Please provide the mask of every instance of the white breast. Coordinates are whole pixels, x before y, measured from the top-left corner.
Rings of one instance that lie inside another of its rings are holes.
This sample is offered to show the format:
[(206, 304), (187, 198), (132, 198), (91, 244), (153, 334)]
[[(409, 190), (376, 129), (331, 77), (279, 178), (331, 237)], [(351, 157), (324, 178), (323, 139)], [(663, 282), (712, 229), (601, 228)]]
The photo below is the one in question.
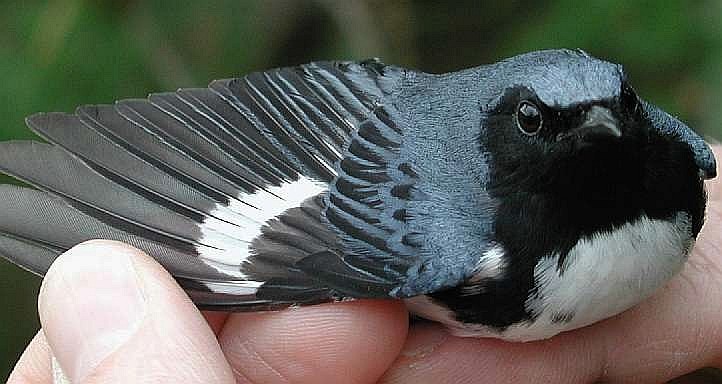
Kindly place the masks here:
[(564, 260), (563, 268), (559, 269), (559, 254), (551, 255), (540, 260), (534, 271), (537, 293), (526, 301), (527, 310), (536, 315), (536, 320), (513, 325), (500, 333), (483, 326), (458, 323), (449, 312), (424, 298), (417, 298), (407, 303), (412, 311), (449, 325), (453, 333), (459, 336), (478, 337), (494, 337), (518, 341), (545, 339), (563, 331), (579, 328), (619, 313), (648, 297), (665, 282), (680, 270), (693, 243), (690, 218), (686, 213), (678, 213), (672, 221), (651, 219), (644, 215), (635, 221), (589, 238), (581, 239)]

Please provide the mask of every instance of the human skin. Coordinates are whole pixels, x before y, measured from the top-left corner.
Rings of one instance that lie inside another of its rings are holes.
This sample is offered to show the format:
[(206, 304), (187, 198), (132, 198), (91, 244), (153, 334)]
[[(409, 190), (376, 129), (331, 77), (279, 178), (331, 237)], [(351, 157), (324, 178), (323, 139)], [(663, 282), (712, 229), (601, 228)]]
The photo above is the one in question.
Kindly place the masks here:
[[(25, 350), (9, 379), (8, 384), (52, 383), (51, 356), (55, 356), (72, 383), (326, 383), (582, 383), (597, 382), (660, 383), (702, 367), (722, 367), (722, 213), (722, 184), (717, 179), (706, 183), (709, 197), (706, 223), (684, 270), (652, 297), (636, 307), (610, 319), (542, 341), (526, 343), (511, 343), (490, 339), (455, 338), (439, 325), (423, 322), (409, 324), (407, 311), (399, 301), (363, 300), (296, 308), (277, 312), (225, 314), (198, 311), (168, 273), (150, 257), (126, 245), (108, 241), (94, 241), (77, 246), (59, 258), (49, 270), (39, 294), (39, 311), (42, 329)], [(722, 146), (714, 147), (717, 158), (722, 158)]]

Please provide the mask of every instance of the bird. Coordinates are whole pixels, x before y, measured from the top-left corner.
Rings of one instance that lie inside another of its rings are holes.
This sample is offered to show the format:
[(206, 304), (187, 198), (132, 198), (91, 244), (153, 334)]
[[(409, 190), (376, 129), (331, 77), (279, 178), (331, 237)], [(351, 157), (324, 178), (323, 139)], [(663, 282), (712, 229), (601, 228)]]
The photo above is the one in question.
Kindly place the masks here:
[(37, 113), (25, 121), (43, 140), (0, 142), (0, 171), (24, 183), (0, 185), (0, 255), (35, 274), (43, 275), (56, 257), (80, 242), (98, 238), (122, 241), (143, 250), (166, 268), (199, 308), (220, 311), (264, 311), (358, 299), (402, 299), (413, 316), (445, 324), (454, 335), (524, 341), (544, 339), (619, 314), (648, 297), (681, 270), (704, 223), (706, 199), (704, 181), (716, 177), (716, 159), (704, 139), (678, 119), (638, 96), (622, 66), (592, 56), (583, 50), (554, 49), (524, 53), (490, 64), (439, 75), (385, 64), (379, 60), (314, 62), (213, 81), (205, 88), (186, 88), (103, 105), (83, 105), (72, 112)]

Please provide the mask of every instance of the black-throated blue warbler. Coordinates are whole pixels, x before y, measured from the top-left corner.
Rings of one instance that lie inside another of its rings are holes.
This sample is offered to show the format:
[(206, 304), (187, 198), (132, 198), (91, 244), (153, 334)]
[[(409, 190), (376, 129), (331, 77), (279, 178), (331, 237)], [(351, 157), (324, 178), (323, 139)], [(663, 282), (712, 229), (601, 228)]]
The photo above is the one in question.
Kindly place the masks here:
[(27, 118), (28, 125), (50, 143), (24, 141), (0, 143), (0, 170), (38, 188), (0, 185), (0, 255), (42, 275), (56, 256), (84, 239), (105, 238), (124, 241), (151, 254), (171, 272), (200, 307), (219, 310), (263, 310), (353, 298), (403, 298), (414, 314), (447, 324), (457, 335), (498, 337), (513, 340), (538, 340), (612, 316), (643, 300), (681, 268), (703, 224), (705, 204), (704, 180), (715, 176), (715, 158), (706, 143), (686, 125), (636, 95), (621, 66), (594, 58), (581, 51), (553, 50), (524, 54), (493, 64), (437, 76), (376, 62), (323, 62), (256, 73), (241, 78), (215, 81), (203, 89), (186, 89), (108, 105), (82, 106), (73, 113), (42, 113)]

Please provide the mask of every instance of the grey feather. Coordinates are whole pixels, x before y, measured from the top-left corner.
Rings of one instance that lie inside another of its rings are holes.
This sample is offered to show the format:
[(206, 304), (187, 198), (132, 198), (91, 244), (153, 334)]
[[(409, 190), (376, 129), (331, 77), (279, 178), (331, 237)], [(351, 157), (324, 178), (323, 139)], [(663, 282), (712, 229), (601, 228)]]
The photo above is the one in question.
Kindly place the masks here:
[(37, 142), (26, 141), (0, 142), (0, 170), (33, 185), (65, 198), (83, 207), (88, 207), (105, 213), (128, 223), (129, 228), (137, 226), (137, 231), (149, 231), (176, 241), (195, 245), (200, 237), (197, 224), (186, 218), (149, 201), (127, 189), (112, 182), (99, 174), (61, 148)]
[[(219, 273), (203, 264), (192, 250), (180, 250), (173, 247), (122, 231), (98, 220), (74, 208), (63, 200), (40, 191), (9, 185), (0, 185), (0, 194), (3, 198), (0, 202), (0, 234), (7, 238), (15, 239), (14, 251), (7, 253), (15, 256), (13, 260), (39, 274), (44, 274), (54, 257), (77, 244), (88, 240), (101, 238), (125, 242), (143, 250), (152, 255), (174, 275), (191, 279), (205, 278), (210, 280), (233, 279), (232, 277)], [(24, 253), (18, 242), (23, 242), (30, 246), (43, 248), (42, 253), (31, 253), (29, 257)], [(37, 260), (39, 256), (52, 258), (44, 262)]]

